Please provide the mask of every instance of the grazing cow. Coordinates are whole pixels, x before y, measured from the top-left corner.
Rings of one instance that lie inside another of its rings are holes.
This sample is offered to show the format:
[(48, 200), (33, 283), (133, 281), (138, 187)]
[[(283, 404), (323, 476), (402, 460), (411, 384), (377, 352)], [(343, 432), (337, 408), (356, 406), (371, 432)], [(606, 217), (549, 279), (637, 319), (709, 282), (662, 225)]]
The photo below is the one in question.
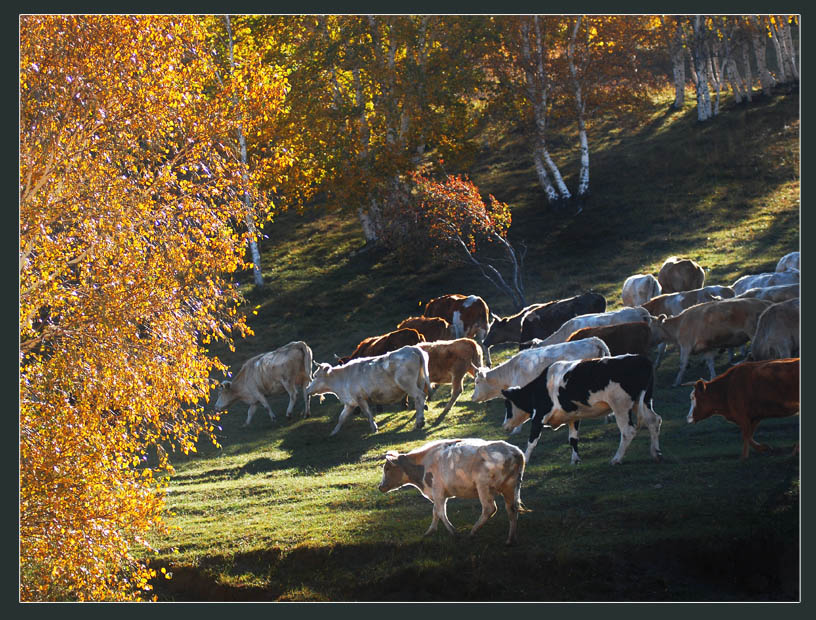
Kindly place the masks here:
[(759, 317), (772, 303), (766, 301), (749, 298), (734, 298), (724, 300), (707, 302), (690, 307), (675, 317), (659, 316), (653, 324), (657, 333), (662, 341), (676, 344), (680, 350), (680, 368), (673, 386), (680, 384), (691, 354), (702, 353), (707, 362), (712, 380), (716, 374), (714, 367), (714, 357), (719, 349), (741, 346), (753, 337)]
[(771, 272), (759, 274), (751, 274), (740, 277), (732, 286), (736, 294), (739, 295), (752, 288), (765, 288), (780, 285), (798, 284), (800, 280), (800, 272), (797, 270), (788, 270), (781, 272)]
[(424, 406), (426, 395), (430, 388), (428, 364), (428, 354), (417, 346), (407, 346), (380, 356), (354, 359), (343, 365), (334, 367), (328, 364), (319, 364), (307, 389), (307, 395), (333, 393), (344, 405), (335, 428), (330, 435), (335, 435), (340, 429), (348, 416), (359, 406), (367, 416), (373, 433), (377, 430), (369, 404), (388, 404), (400, 401), (407, 395), (414, 400), (416, 411), (415, 430), (424, 427)]
[(290, 398), (285, 417), (290, 418), (297, 398), (297, 390), (302, 388), (305, 404), (304, 418), (310, 416), (310, 400), (306, 389), (312, 377), (313, 354), (311, 350), (305, 342), (295, 340), (273, 351), (257, 355), (246, 361), (233, 379), (222, 381), (219, 395), (214, 407), (216, 411), (222, 411), (235, 401), (247, 403), (249, 407), (244, 427), (249, 425), (258, 405), (265, 408), (274, 423), (275, 417), (266, 397), (286, 393)]
[(770, 301), (773, 303), (779, 303), (791, 299), (800, 297), (800, 284), (790, 284), (788, 285), (780, 285), (765, 287), (760, 287), (750, 288), (738, 296), (741, 298), (746, 298), (751, 297)]
[[(676, 316), (687, 308), (700, 303), (734, 297), (734, 291), (730, 287), (712, 285), (704, 287), (676, 293), (662, 294), (641, 305), (653, 316), (658, 316), (662, 314), (669, 316)], [(656, 357), (654, 363), (655, 371), (659, 366), (664, 356), (667, 346), (665, 342), (661, 342), (658, 346)]]
[(440, 340), (447, 340), (455, 337), (451, 324), (443, 318), (435, 317), (426, 317), (411, 317), (407, 318), (398, 324), (397, 329), (414, 329), (424, 337), (426, 342), (430, 342)]
[(570, 298), (548, 302), (540, 308), (530, 311), (522, 317), (519, 342), (526, 342), (536, 338), (543, 339), (549, 336), (570, 319), (580, 315), (604, 312), (606, 308), (606, 299), (598, 293), (589, 292)]
[(645, 302), (662, 293), (660, 284), (656, 278), (650, 274), (635, 274), (627, 278), (623, 285), (621, 294), (623, 305), (629, 307), (640, 306)]
[(501, 397), (501, 390), (514, 386), (524, 386), (539, 376), (544, 369), (555, 361), (595, 358), (611, 355), (607, 346), (600, 338), (592, 337), (578, 341), (532, 348), (520, 352), (506, 361), (491, 369), (479, 368), (474, 377), (474, 391), (472, 397), (473, 402), (481, 402)]
[(471, 339), (464, 338), (455, 340), (442, 340), (417, 344), (417, 346), (427, 352), (429, 360), (428, 366), (431, 384), (451, 384), (451, 396), (435, 423), (439, 423), (457, 400), (462, 391), (463, 377), (468, 373), (475, 376), (477, 368), (483, 366), (481, 350), (477, 342)]
[(657, 278), (661, 286), (663, 293), (672, 293), (702, 288), (705, 281), (705, 271), (700, 265), (691, 259), (675, 257), (675, 256), (666, 259), (660, 269)]
[(516, 542), (518, 516), (523, 507), (520, 496), (520, 490), (525, 464), (524, 456), (518, 447), (503, 441), (490, 441), (468, 438), (464, 439), (447, 439), (432, 441), (405, 454), (390, 451), (386, 453), (382, 479), (378, 489), (384, 493), (408, 485), (416, 487), (424, 497), (433, 503), (433, 515), (432, 522), (425, 535), (435, 532), (440, 519), (451, 534), (457, 534), (446, 513), (446, 503), (449, 497), (479, 498), (482, 508), (481, 516), (470, 531), (471, 538), (497, 510), (494, 497), (499, 493), (503, 496), (509, 521), (509, 531), (506, 544), (510, 545)]
[(687, 423), (695, 423), (714, 415), (720, 415), (740, 428), (743, 439), (742, 459), (747, 459), (751, 446), (758, 451), (767, 451), (769, 447), (754, 440), (753, 435), (760, 421), (766, 418), (776, 418), (798, 415), (800, 408), (799, 358), (767, 361), (743, 362), (734, 366), (710, 381), (697, 380), (690, 396), (691, 404), (687, 419)]
[(500, 317), (491, 313), (492, 320), (489, 326), (488, 332), (484, 340), (484, 345), (488, 347), (499, 344), (510, 342), (516, 343), (520, 341), (521, 327), (522, 320), (527, 313), (543, 307), (547, 305), (546, 303), (538, 303), (526, 307), (517, 313), (513, 315), (505, 317)]
[(654, 343), (653, 331), (649, 323), (637, 321), (596, 327), (585, 327), (577, 330), (568, 337), (566, 342), (571, 342), (593, 337), (598, 337), (607, 345), (612, 356), (628, 354), (640, 354), (648, 357)]
[(782, 302), (773, 304), (760, 315), (757, 325), (756, 332), (752, 340), (750, 359), (755, 361), (799, 357), (800, 302), (798, 297)]
[(782, 257), (777, 264), (775, 271), (777, 272), (781, 272), (789, 270), (800, 270), (800, 251), (795, 251), (790, 253), (789, 253)]
[(480, 297), (473, 295), (448, 294), (433, 299), (428, 302), (423, 313), (425, 317), (439, 317), (445, 319), (451, 324), (454, 338), (460, 338), (464, 337), (471, 338), (482, 344), (484, 355), (489, 366), (491, 362), (489, 352), (483, 342), (488, 330), (490, 313), (486, 302)]
[(556, 430), (565, 424), (569, 424), (569, 441), (572, 448), (571, 464), (580, 463), (578, 451), (578, 424), (581, 419), (601, 417), (612, 411), (620, 431), (620, 445), (610, 464), (619, 464), (642, 422), (648, 426), (651, 440), (650, 453), (653, 458), (660, 461), (662, 456), (659, 446), (659, 431), (663, 419), (653, 410), (654, 373), (650, 359), (639, 355), (623, 355), (596, 359), (564, 361), (555, 362), (537, 378), (524, 387), (516, 387), (501, 391), (506, 399), (506, 414), (503, 428), (508, 431), (520, 427), (528, 418), (533, 421), (524, 461), (529, 462), (533, 450), (539, 439), (543, 426)]
[(572, 318), (567, 321), (551, 335), (544, 339), (543, 344), (547, 345), (565, 342), (570, 335), (577, 330), (584, 327), (594, 327), (629, 322), (650, 322), (651, 317), (648, 311), (641, 307), (625, 308), (615, 311), (580, 315)]
[(352, 360), (364, 357), (370, 357), (382, 355), (391, 351), (394, 351), (404, 346), (416, 345), (421, 342), (425, 342), (425, 337), (416, 330), (404, 328), (379, 336), (371, 337), (367, 338), (360, 342), (352, 354), (346, 357), (338, 358), (338, 363), (342, 365)]

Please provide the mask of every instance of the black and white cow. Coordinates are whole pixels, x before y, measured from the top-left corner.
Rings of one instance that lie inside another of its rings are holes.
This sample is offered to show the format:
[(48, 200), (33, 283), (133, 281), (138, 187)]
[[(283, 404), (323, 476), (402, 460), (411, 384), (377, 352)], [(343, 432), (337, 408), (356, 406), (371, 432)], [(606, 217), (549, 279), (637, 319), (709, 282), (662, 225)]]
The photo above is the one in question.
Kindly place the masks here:
[(516, 387), (501, 391), (506, 400), (506, 414), (503, 428), (509, 432), (532, 417), (532, 426), (524, 460), (528, 463), (533, 450), (539, 440), (542, 428), (546, 426), (556, 430), (565, 424), (569, 425), (569, 439), (572, 449), (571, 464), (581, 462), (578, 453), (578, 425), (581, 419), (601, 417), (612, 410), (620, 431), (620, 445), (610, 464), (619, 464), (641, 423), (647, 424), (651, 439), (650, 453), (659, 462), (662, 458), (659, 446), (659, 432), (662, 420), (652, 407), (654, 372), (650, 358), (640, 355), (621, 355), (603, 358), (554, 362), (535, 380), (523, 387)]

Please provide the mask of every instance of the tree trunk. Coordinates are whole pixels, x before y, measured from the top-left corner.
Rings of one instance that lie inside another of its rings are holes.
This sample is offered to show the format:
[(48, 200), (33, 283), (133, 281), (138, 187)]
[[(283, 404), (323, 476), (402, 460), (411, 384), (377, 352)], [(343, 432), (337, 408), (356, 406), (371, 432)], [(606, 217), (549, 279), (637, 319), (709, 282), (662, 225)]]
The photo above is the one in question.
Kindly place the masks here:
[(574, 90), (580, 147), (580, 163), (579, 182), (576, 196), (585, 197), (589, 191), (589, 151), (587, 134), (585, 124), (585, 103), (583, 98), (581, 85), (578, 77), (574, 54), (575, 43), (582, 19), (579, 15), (575, 23), (567, 50), (568, 62)]
[(726, 65), (725, 70), (727, 77), (733, 91), (736, 103), (742, 103), (743, 97), (745, 93), (742, 77), (739, 73), (735, 60), (733, 58), (729, 58)]
[[(264, 283), (261, 268), (261, 257), (257, 242), (257, 232), (252, 211), (252, 203), (249, 188), (248, 167), (247, 150), (245, 136), (243, 130), (243, 119), (239, 111), (239, 121), (237, 131), (240, 150), (240, 155), (243, 168), (242, 175), (244, 186), (245, 220), (250, 237), (249, 246), (253, 264), (254, 282), (257, 287), (262, 287)], [(228, 38), (230, 61), (230, 68), (234, 70), (234, 46), (229, 15), (225, 15), (225, 19)]]
[(777, 25), (771, 21), (770, 15), (764, 19), (767, 19), (769, 29), (777, 60), (778, 82), (781, 83), (785, 83), (789, 81), (789, 77), (785, 58), (779, 38)]
[(375, 200), (371, 199), (369, 206), (367, 209), (362, 206), (358, 208), (358, 215), (363, 232), (366, 244), (375, 244), (379, 241), (378, 226), (378, 220), (379, 210)]
[[(685, 61), (683, 53), (683, 36), (682, 27), (679, 19), (675, 18), (675, 24), (674, 32), (668, 37), (670, 54), (672, 61), (673, 78), (675, 90), (675, 97), (672, 107), (675, 109), (682, 109), (684, 105), (686, 74), (685, 76)], [(666, 27), (666, 21), (661, 17), (664, 27)]]
[(553, 202), (557, 201), (559, 197), (557, 192), (550, 180), (543, 162), (542, 156), (539, 149), (535, 148), (533, 151), (533, 158), (539, 183), (547, 195), (548, 201)]
[(706, 64), (707, 58), (704, 50), (703, 33), (704, 24), (701, 24), (701, 16), (697, 15), (694, 19), (693, 25), (694, 39), (690, 50), (695, 76), (698, 121), (702, 122), (708, 120), (712, 116), (710, 96)]
[(752, 99), (753, 83), (754, 83), (750, 61), (750, 57), (749, 44), (747, 39), (742, 39), (741, 46), (743, 59), (743, 63), (745, 70), (744, 78), (745, 84), (745, 92), (747, 100), (751, 103)]
[(755, 27), (751, 39), (755, 55), (757, 66), (757, 71), (764, 96), (771, 96), (773, 87), (776, 85), (776, 81), (767, 68), (766, 55), (766, 46), (765, 27), (758, 17), (753, 17)]
[(785, 46), (788, 52), (790, 67), (794, 79), (798, 81), (800, 80), (800, 76), (797, 64), (796, 51), (792, 38), (792, 27), (790, 23), (786, 21), (784, 29), (784, 34), (783, 39), (785, 43)]

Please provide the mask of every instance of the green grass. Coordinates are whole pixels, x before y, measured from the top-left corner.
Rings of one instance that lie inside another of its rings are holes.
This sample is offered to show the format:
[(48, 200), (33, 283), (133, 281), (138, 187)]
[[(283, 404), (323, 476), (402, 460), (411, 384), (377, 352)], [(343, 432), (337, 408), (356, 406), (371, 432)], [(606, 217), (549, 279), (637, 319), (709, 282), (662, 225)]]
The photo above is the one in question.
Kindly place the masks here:
[[(658, 372), (655, 408), (662, 417), (663, 464), (650, 461), (646, 429), (640, 430), (620, 467), (608, 465), (620, 439), (616, 426), (599, 420), (582, 424), (581, 466), (570, 466), (566, 431), (545, 431), (525, 474), (521, 498), (529, 510), (519, 518), (519, 546), (506, 549), (507, 518), (502, 507), (472, 541), (465, 535), (480, 513), (477, 500), (450, 499), (447, 512), (461, 535), (453, 539), (443, 528), (427, 539), (421, 538), (431, 519), (431, 505), (413, 488), (382, 495), (378, 490), (383, 455), (388, 449), (408, 450), (432, 439), (471, 436), (501, 440), (502, 402), (471, 403), (472, 382), (442, 423), (434, 424), (450, 387), (438, 388), (423, 431), (412, 431), (412, 412), (393, 405), (376, 417), (381, 431), (372, 435), (363, 416), (351, 417), (336, 437), (328, 438), (341, 407), (334, 397), (312, 401), (312, 419), (282, 420), (286, 398), (270, 399), (278, 420), (273, 424), (259, 411), (250, 428), (242, 428), (247, 406), (234, 406), (221, 422), (220, 449), (202, 444), (195, 458), (177, 457), (168, 500), (173, 531), (157, 542), (162, 552), (152, 561), (174, 575), (154, 582), (160, 600), (465, 601), (691, 600), (696, 601), (795, 600), (799, 597), (799, 463), (788, 454), (798, 435), (798, 418), (762, 422), (756, 436), (775, 450), (740, 461), (741, 441), (738, 429), (718, 417), (693, 426), (685, 424), (689, 388), (670, 388), (679, 360), (672, 351)], [(596, 123), (591, 127), (593, 191), (581, 214), (546, 207), (517, 129), (492, 127), (500, 137), (474, 161), (460, 163), (481, 188), (513, 206), (512, 241), (526, 240), (529, 248), (526, 276), (528, 303), (563, 297), (590, 288), (607, 296), (610, 308), (619, 307), (621, 282), (633, 272), (653, 272), (671, 253), (693, 257), (706, 268), (708, 284), (729, 284), (742, 274), (773, 269), (777, 259), (799, 245), (798, 99), (795, 93), (727, 110), (705, 127), (695, 124), (692, 108), (669, 113), (663, 101), (646, 117)], [(479, 293), (499, 315), (511, 312), (510, 303), (470, 268), (447, 264), (407, 264), (386, 253), (365, 250), (356, 217), (315, 208), (303, 214), (285, 213), (269, 226), (262, 249), (267, 287), (259, 292), (248, 291), (249, 273), (241, 276), (250, 307), (260, 306), (251, 323), (256, 335), (238, 343), (236, 352), (212, 348), (235, 372), (246, 358), (297, 339), (306, 340), (319, 362), (350, 352), (361, 338), (391, 330), (402, 317), (421, 313), (420, 303), (446, 292)], [(702, 361), (692, 358), (685, 380), (706, 376)], [(507, 359), (514, 350), (494, 347), (494, 364)], [(523, 448), (528, 427), (508, 440)], [(577, 170), (570, 162), (564, 170), (571, 187)], [(726, 368), (726, 354), (717, 358), (717, 369)]]

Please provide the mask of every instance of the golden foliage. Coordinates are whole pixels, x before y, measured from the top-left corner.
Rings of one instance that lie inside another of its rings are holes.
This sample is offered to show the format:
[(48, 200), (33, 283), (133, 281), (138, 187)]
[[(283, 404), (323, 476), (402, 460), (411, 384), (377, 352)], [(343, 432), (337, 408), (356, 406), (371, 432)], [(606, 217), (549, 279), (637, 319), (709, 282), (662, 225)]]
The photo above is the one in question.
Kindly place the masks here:
[[(154, 572), (138, 559), (151, 533), (163, 529), (164, 490), (170, 467), (162, 448), (147, 462), (153, 446), (165, 444), (189, 453), (201, 435), (214, 442), (215, 414), (202, 408), (211, 388), (210, 372), (225, 367), (200, 344), (250, 332), (235, 309), (240, 295), (226, 278), (243, 264), (246, 235), (235, 230), (245, 221), (242, 172), (233, 147), (237, 119), (228, 103), (235, 88), (242, 88), (241, 104), (248, 106), (254, 96), (241, 81), (218, 86), (207, 35), (193, 16), (25, 16), (20, 23), (20, 595), (22, 600), (127, 600), (143, 595)], [(274, 107), (282, 85), (266, 83), (263, 102)]]

